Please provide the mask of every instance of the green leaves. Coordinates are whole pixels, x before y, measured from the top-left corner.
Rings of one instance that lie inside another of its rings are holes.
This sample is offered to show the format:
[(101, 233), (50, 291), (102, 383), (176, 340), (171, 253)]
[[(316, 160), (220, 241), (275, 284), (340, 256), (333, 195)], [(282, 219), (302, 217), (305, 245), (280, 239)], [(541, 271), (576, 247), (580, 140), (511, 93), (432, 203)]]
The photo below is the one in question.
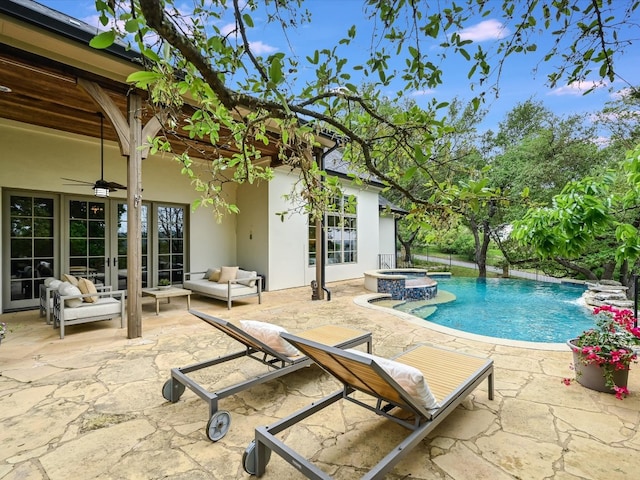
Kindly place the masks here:
[(132, 83), (141, 88), (146, 88), (150, 85), (159, 80), (163, 78), (163, 74), (158, 72), (144, 71), (140, 71), (130, 74), (127, 79), (127, 82)]
[(109, 47), (115, 42), (116, 36), (116, 31), (110, 30), (101, 33), (97, 35), (90, 40), (89, 45), (93, 48), (100, 49), (104, 49)]

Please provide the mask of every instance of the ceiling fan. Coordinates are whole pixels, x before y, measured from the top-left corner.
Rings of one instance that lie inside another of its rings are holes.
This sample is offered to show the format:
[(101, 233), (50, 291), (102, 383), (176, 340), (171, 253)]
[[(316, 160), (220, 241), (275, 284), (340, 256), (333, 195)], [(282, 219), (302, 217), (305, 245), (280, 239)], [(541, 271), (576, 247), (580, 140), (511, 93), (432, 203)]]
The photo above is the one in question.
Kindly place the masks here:
[(104, 135), (103, 114), (99, 111), (100, 121), (100, 142), (101, 164), (101, 178), (93, 182), (81, 180), (62, 177), (63, 180), (74, 182), (76, 183), (66, 185), (76, 185), (78, 184), (91, 186), (93, 187), (95, 196), (100, 197), (108, 197), (110, 192), (120, 190), (126, 190), (127, 187), (116, 182), (112, 182), (104, 180)]

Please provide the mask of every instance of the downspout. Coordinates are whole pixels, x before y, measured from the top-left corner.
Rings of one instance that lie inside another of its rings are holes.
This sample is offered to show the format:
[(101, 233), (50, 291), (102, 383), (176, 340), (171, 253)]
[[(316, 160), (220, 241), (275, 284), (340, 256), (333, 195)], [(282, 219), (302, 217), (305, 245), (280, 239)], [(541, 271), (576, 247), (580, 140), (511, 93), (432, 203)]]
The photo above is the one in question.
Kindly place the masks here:
[[(320, 285), (317, 287), (321, 289), (327, 294), (327, 301), (331, 301), (331, 291), (326, 286), (326, 254), (324, 246), (325, 246), (326, 237), (324, 215), (319, 222), (320, 227), (321, 251), (320, 259), (316, 258), (316, 262), (320, 261)], [(326, 156), (339, 147), (339, 142), (336, 142), (332, 147), (325, 151), (317, 150), (322, 153), (317, 158), (318, 165), (321, 171), (325, 169), (324, 161)], [(324, 182), (324, 177), (320, 178), (321, 186)], [(318, 299), (322, 299), (322, 296), (318, 294)]]
[(393, 264), (392, 268), (397, 268), (397, 263), (398, 253), (397, 249), (398, 241), (398, 226), (399, 218), (398, 216), (394, 214), (394, 233), (393, 240), (394, 246), (393, 251), (394, 253)]

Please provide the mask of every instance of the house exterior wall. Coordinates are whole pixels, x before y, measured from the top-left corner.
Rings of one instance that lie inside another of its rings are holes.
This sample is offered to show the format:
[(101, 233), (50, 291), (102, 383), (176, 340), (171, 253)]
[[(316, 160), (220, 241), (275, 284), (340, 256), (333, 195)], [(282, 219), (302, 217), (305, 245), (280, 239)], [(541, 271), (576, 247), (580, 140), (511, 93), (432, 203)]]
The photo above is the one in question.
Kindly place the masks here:
[(236, 218), (237, 255), (238, 265), (247, 270), (254, 271), (266, 277), (266, 289), (270, 289), (270, 277), (267, 273), (269, 269), (269, 237), (270, 219), (268, 215), (268, 203), (269, 187), (267, 183), (262, 182), (258, 184), (242, 184), (238, 186), (237, 197), (237, 205), (240, 211)]
[(274, 177), (269, 183), (267, 218), (270, 226), (268, 233), (269, 250), (268, 257), (268, 281), (270, 290), (276, 290), (307, 285), (306, 265), (307, 261), (307, 242), (308, 228), (306, 216), (299, 213), (286, 214), (283, 222), (276, 213), (291, 210), (294, 206), (284, 199), (283, 195), (291, 192), (292, 186), (298, 177), (295, 173), (290, 173), (285, 169), (277, 169)]
[[(265, 275), (268, 291), (309, 285), (316, 276), (315, 266), (308, 266), (308, 227), (306, 215), (297, 210), (282, 196), (289, 192), (299, 177), (285, 169), (278, 170), (270, 183), (234, 185), (225, 188), (227, 199), (240, 207), (239, 215), (226, 214), (218, 223), (209, 208), (190, 209), (191, 202), (198, 197), (188, 179), (180, 174), (180, 166), (168, 156), (149, 156), (142, 162), (143, 202), (185, 205), (187, 212), (189, 256), (185, 261), (185, 271), (203, 271), (210, 267), (225, 265), (238, 265)], [(100, 140), (0, 119), (0, 143), (3, 147), (3, 154), (0, 158), (0, 192), (10, 189), (92, 197), (91, 185), (74, 185), (63, 177), (93, 182), (100, 177)], [(356, 264), (326, 264), (326, 282), (362, 277), (364, 270), (376, 268), (378, 254), (392, 252), (385, 244), (392, 235), (393, 219), (381, 219), (378, 210), (378, 189), (372, 187), (356, 188), (345, 182), (345, 193), (357, 195), (358, 254)], [(114, 142), (105, 142), (105, 179), (126, 184), (127, 162)], [(111, 192), (111, 199), (126, 200), (126, 191)], [(276, 212), (290, 211), (282, 222)], [(3, 265), (4, 255), (0, 259), (0, 270), (4, 272), (10, 265)], [(5, 227), (4, 210), (0, 210), (0, 222)], [(8, 248), (3, 239), (0, 235), (0, 248)], [(0, 288), (2, 292), (5, 275), (0, 275)], [(0, 311), (4, 311), (1, 298)]]
[[(286, 216), (283, 223), (275, 213), (292, 210), (293, 206), (284, 199), (283, 195), (290, 192), (293, 184), (298, 179), (297, 175), (283, 168), (276, 171), (275, 177), (269, 184), (269, 203), (268, 216), (270, 225), (269, 234), (269, 288), (273, 290), (309, 285), (316, 277), (316, 267), (308, 265), (308, 223), (306, 215), (297, 210)], [(379, 251), (379, 233), (378, 189), (371, 187), (357, 188), (345, 183), (343, 187), (346, 194), (353, 194), (357, 196), (357, 219), (358, 251), (356, 263), (326, 265), (325, 278), (327, 282), (337, 281), (361, 277), (365, 270), (375, 268)]]
[[(0, 156), (0, 203), (3, 197), (2, 192), (11, 189), (92, 197), (93, 193), (91, 185), (74, 184), (63, 177), (93, 182), (100, 177), (100, 140), (7, 120), (0, 118), (0, 142), (3, 152)], [(161, 204), (184, 204), (187, 211), (188, 240), (190, 257), (185, 262), (185, 271), (200, 271), (216, 265), (235, 265), (238, 261), (236, 255), (236, 216), (226, 215), (221, 223), (217, 223), (210, 209), (201, 208), (191, 213), (190, 203), (198, 197), (188, 179), (180, 174), (180, 166), (168, 156), (151, 156), (143, 161), (142, 171), (143, 187), (143, 201)], [(104, 178), (126, 185), (127, 159), (120, 155), (119, 149), (115, 143), (105, 141), (104, 150), (105, 161)], [(110, 198), (126, 201), (126, 190), (110, 193)], [(230, 201), (235, 202), (236, 188), (232, 186), (224, 190)], [(6, 230), (5, 209), (0, 204), (0, 223)], [(10, 266), (4, 264), (5, 255), (0, 255), (0, 271), (5, 272)], [(4, 242), (4, 235), (0, 235), (0, 252), (9, 247)], [(0, 291), (4, 291), (3, 283), (5, 274), (0, 276)], [(0, 294), (0, 312), (4, 311), (3, 299)]]
[(381, 215), (379, 222), (379, 239), (380, 249), (379, 253), (385, 255), (394, 255), (396, 251), (395, 226), (395, 218), (391, 215)]

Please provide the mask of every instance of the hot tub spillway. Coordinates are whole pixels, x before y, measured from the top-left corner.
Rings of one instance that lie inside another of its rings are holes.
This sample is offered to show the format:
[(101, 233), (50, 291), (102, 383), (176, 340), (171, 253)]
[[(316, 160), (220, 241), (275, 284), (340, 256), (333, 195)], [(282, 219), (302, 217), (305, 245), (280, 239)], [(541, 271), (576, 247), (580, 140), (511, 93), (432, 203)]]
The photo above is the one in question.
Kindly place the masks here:
[(416, 278), (412, 278), (405, 280), (405, 300), (428, 300), (434, 298), (437, 294), (437, 282), (426, 276), (424, 277)]
[(408, 269), (404, 270), (381, 270), (365, 272), (365, 288), (380, 293), (390, 294), (392, 299), (397, 300), (428, 300), (434, 298), (437, 294), (437, 282), (431, 278), (427, 276), (427, 271), (420, 269)]

